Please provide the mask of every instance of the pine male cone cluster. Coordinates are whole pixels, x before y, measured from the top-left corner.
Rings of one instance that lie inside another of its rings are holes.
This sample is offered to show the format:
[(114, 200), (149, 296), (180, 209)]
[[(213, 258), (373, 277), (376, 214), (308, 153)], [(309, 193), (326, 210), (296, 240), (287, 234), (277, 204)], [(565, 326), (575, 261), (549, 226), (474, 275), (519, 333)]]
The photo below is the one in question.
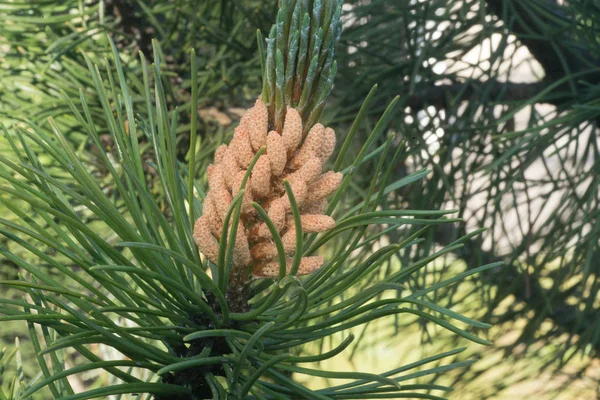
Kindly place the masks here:
[[(297, 110), (288, 107), (282, 132), (268, 131), (268, 109), (260, 97), (253, 107), (244, 114), (229, 145), (222, 144), (216, 151), (214, 163), (207, 168), (209, 188), (204, 204), (203, 214), (195, 223), (194, 238), (201, 252), (213, 263), (217, 263), (219, 243), (225, 218), (233, 199), (239, 192), (244, 177), (251, 162), (259, 149), (264, 146), (267, 150), (258, 159), (246, 184), (235, 244), (233, 261), (235, 269), (251, 268), (254, 276), (260, 278), (278, 277), (279, 265), (277, 249), (267, 225), (260, 219), (251, 202), (256, 202), (264, 208), (281, 236), (287, 259), (287, 269), (289, 273), (296, 246), (296, 232), (289, 199), (284, 186), (284, 179), (289, 182), (301, 214), (301, 224), (303, 232), (322, 232), (332, 229), (336, 222), (324, 213), (327, 207), (327, 197), (338, 189), (343, 175), (332, 171), (323, 172), (323, 167), (335, 148), (336, 140), (334, 131), (319, 124), (314, 125), (304, 138), (301, 117)], [(302, 257), (297, 275), (309, 274), (319, 268), (324, 262), (321, 256)]]

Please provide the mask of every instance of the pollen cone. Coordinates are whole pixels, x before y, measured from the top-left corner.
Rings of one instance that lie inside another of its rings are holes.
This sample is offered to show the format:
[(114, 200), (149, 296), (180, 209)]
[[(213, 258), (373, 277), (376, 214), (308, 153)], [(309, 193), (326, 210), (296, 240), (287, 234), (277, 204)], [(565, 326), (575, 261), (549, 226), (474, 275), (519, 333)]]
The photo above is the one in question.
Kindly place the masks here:
[[(223, 145), (218, 148), (214, 163), (209, 168), (209, 188), (206, 198), (203, 216), (195, 222), (194, 238), (201, 252), (213, 263), (217, 263), (219, 236), (225, 216), (233, 198), (240, 191), (242, 180), (252, 159), (262, 146), (266, 146), (266, 152), (261, 155), (251, 171), (249, 180), (246, 184), (239, 227), (234, 248), (234, 268), (239, 270), (252, 269), (254, 277), (267, 278), (277, 277), (279, 270), (278, 254), (271, 233), (250, 204), (255, 201), (264, 208), (283, 240), (288, 273), (291, 266), (290, 261), (295, 252), (296, 233), (289, 200), (285, 191), (284, 180), (288, 181), (300, 210), (303, 232), (323, 232), (333, 228), (336, 222), (330, 217), (323, 214), (327, 206), (326, 197), (336, 191), (342, 181), (342, 174), (324, 170), (325, 164), (335, 148), (336, 140), (334, 131), (320, 124), (304, 129), (300, 115), (296, 109), (288, 107), (281, 132), (270, 130), (267, 109), (260, 97), (253, 107), (245, 113), (229, 145)], [(297, 274), (311, 274), (325, 262), (322, 257), (303, 257)]]

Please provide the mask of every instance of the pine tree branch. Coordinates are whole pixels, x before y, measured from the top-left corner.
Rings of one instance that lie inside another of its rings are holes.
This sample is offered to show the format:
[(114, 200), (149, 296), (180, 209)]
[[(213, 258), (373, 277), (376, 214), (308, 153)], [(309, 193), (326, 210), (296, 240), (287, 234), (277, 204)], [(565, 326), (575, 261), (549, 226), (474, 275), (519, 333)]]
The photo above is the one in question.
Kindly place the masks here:
[[(488, 12), (503, 21), (506, 29), (524, 45), (543, 68), (546, 77), (541, 81), (532, 83), (520, 83), (501, 81), (493, 79), (483, 81), (475, 80), (438, 84), (425, 83), (417, 86), (416, 90), (408, 96), (407, 105), (416, 110), (432, 105), (441, 108), (446, 108), (454, 103), (458, 97), (464, 101), (482, 98), (482, 92), (491, 102), (502, 103), (527, 100), (537, 95), (544, 89), (562, 80), (565, 82), (557, 86), (548, 94), (542, 97), (539, 102), (562, 106), (598, 96), (591, 86), (600, 83), (600, 57), (590, 51), (590, 47), (584, 45), (581, 40), (571, 35), (576, 29), (576, 23), (564, 7), (553, 1), (532, 0), (528, 1), (514, 0), (487, 0)], [(397, 91), (403, 92), (401, 85)]]
[[(458, 100), (467, 101), (474, 99), (482, 98), (482, 93), (496, 94), (491, 100), (495, 102), (510, 102), (527, 100), (536, 95), (548, 85), (543, 81), (531, 83), (520, 83), (506, 82), (494, 80), (484, 82), (472, 81), (464, 83), (456, 83), (436, 85), (424, 85), (417, 88), (414, 94), (409, 96), (407, 101), (407, 105), (416, 110), (431, 106), (438, 108), (447, 108)], [(551, 102), (553, 101), (550, 97), (547, 101)]]
[[(571, 35), (576, 29), (576, 23), (571, 15), (567, 14), (567, 9), (553, 1), (540, 2), (536, 1), (508, 0), (487, 0), (487, 7), (489, 11), (503, 21), (507, 29), (519, 39), (544, 69), (547, 83), (555, 82), (566, 77), (572, 76), (566, 83), (563, 89), (570, 91), (572, 96), (576, 96), (583, 87), (581, 81), (585, 81), (590, 84), (596, 84), (600, 82), (600, 58), (589, 51), (589, 46), (585, 46), (576, 38)], [(586, 71), (590, 72), (582, 76), (572, 77)]]
[[(548, 291), (544, 289), (536, 277), (520, 271), (514, 260), (507, 260), (492, 253), (482, 249), (481, 239), (470, 239), (465, 244), (458, 256), (464, 260), (469, 269), (500, 261), (506, 261), (505, 265), (478, 275), (486, 284), (495, 286), (497, 290), (495, 305), (512, 294), (517, 301), (526, 304), (527, 308), (535, 312), (536, 316), (530, 319), (549, 318), (559, 330), (572, 336), (579, 336), (586, 339), (593, 348), (596, 353), (600, 353), (600, 343), (592, 337), (587, 336), (592, 323), (600, 319), (600, 313), (596, 312), (592, 313), (581, 311), (577, 305), (568, 305), (565, 300), (569, 293), (563, 293), (559, 296), (549, 296)], [(445, 242), (444, 238), (436, 237), (436, 241)], [(464, 234), (462, 228), (459, 233)]]

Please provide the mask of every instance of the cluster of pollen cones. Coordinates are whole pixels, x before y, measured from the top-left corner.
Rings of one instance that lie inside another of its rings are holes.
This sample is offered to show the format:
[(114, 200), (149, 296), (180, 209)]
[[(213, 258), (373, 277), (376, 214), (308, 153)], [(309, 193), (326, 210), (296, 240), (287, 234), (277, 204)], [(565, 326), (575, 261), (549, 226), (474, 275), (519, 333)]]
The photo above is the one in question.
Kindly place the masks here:
[[(255, 202), (263, 207), (280, 234), (286, 254), (288, 273), (296, 247), (296, 232), (289, 199), (285, 191), (284, 180), (288, 180), (301, 214), (302, 232), (322, 232), (332, 229), (336, 222), (324, 213), (327, 207), (327, 197), (338, 189), (343, 175), (332, 171), (324, 172), (323, 167), (335, 148), (336, 140), (334, 131), (319, 124), (314, 125), (304, 139), (301, 115), (294, 109), (288, 107), (282, 132), (268, 131), (268, 109), (259, 97), (254, 106), (245, 113), (229, 145), (222, 144), (215, 152), (215, 163), (207, 168), (209, 188), (204, 204), (203, 215), (195, 223), (194, 238), (201, 252), (215, 264), (218, 259), (218, 251), (224, 220), (234, 197), (238, 194), (249, 165), (258, 151), (264, 146), (266, 150), (258, 159), (246, 184), (242, 204), (240, 221), (235, 242), (233, 262), (236, 269), (252, 268), (252, 275), (260, 278), (277, 277), (279, 272), (278, 252), (270, 231), (251, 204)], [(319, 268), (324, 262), (321, 256), (302, 257), (298, 271), (299, 275), (309, 274)]]

